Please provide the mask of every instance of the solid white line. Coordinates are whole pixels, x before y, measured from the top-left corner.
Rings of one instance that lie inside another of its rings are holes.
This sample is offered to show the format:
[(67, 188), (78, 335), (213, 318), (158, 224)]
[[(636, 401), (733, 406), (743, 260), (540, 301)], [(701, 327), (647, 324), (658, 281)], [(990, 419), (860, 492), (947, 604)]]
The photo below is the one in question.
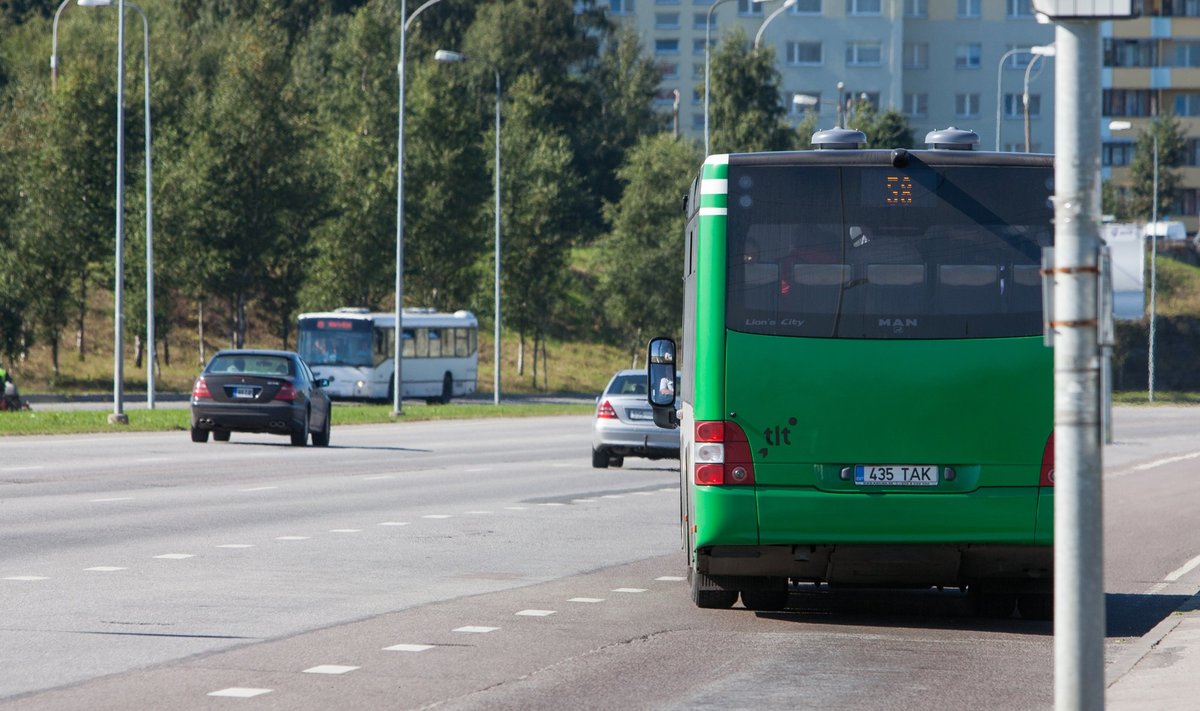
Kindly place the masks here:
[(1163, 582), (1159, 582), (1152, 586), (1146, 590), (1145, 595), (1153, 595), (1157, 594), (1168, 587), (1170, 583)]
[(1175, 456), (1152, 461), (1110, 474), (1105, 478), (1112, 479), (1122, 477), (1132, 474), (1152, 469), (1177, 462), (1200, 458), (1200, 451), (1183, 455)]
[(233, 687), (226, 689), (210, 692), (206, 695), (216, 697), (251, 698), (264, 694), (271, 693), (272, 689)]
[(653, 492), (642, 491), (640, 492), (632, 492), (632, 495), (639, 496), (651, 496), (655, 493)]
[(86, 571), (101, 572), (113, 572), (125, 570), (129, 569), (125, 567), (105, 566), (97, 566), (83, 569)]
[(271, 490), (278, 489), (278, 486), (263, 486), (261, 487), (247, 488), (243, 489), (239, 489), (240, 492), (253, 492)]
[(493, 632), (501, 628), (496, 627), (478, 626), (465, 626), (452, 630), (453, 632), (468, 633), (476, 633), (480, 634)]
[(383, 648), (382, 651), (422, 652), (434, 648), (434, 645), (420, 644), (399, 644)]
[(1165, 576), (1164, 580), (1170, 582), (1175, 582), (1192, 570), (1199, 566), (1200, 566), (1200, 555), (1186, 562), (1184, 565)]
[(303, 670), (303, 673), (322, 674), (329, 674), (333, 675), (344, 674), (358, 669), (361, 667), (355, 666), (327, 665), (320, 665)]
[(522, 616), (543, 617), (553, 615), (557, 611), (533, 609), (527, 609), (513, 613), (517, 616)]
[(607, 499), (615, 499), (624, 498), (624, 495), (602, 495), (601, 499), (602, 498)]
[(93, 503), (110, 502), (129, 501), (133, 500), (133, 497), (114, 497), (112, 498), (107, 498), (93, 499), (89, 501)]
[(153, 558), (160, 559), (180, 560), (195, 557), (194, 554), (180, 554), (166, 554), (155, 556)]
[(48, 577), (38, 576), (11, 576), (9, 577), (5, 577), (4, 580), (19, 581), (38, 581), (50, 579)]
[(0, 471), (7, 472), (26, 471), (44, 469), (46, 465), (24, 465), (20, 466), (16, 466), (0, 467)]

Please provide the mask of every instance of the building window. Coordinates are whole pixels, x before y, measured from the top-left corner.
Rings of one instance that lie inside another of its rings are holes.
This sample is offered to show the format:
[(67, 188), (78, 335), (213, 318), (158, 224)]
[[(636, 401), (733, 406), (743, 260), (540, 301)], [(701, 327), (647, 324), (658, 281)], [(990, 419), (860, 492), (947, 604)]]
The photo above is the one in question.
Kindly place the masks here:
[(924, 69), (928, 67), (929, 44), (925, 43), (904, 43), (902, 51), (903, 57), (903, 68), (908, 69)]
[(1131, 163), (1135, 144), (1127, 141), (1121, 142), (1106, 142), (1102, 144), (1102, 165), (1107, 166), (1126, 166)]
[(654, 105), (661, 107), (673, 107), (675, 98), (674, 90), (670, 89), (659, 88), (655, 93)]
[(910, 18), (924, 18), (928, 16), (928, 0), (904, 0), (904, 16)]
[(881, 65), (882, 49), (882, 43), (877, 41), (853, 41), (846, 44), (846, 66), (877, 66)]
[(692, 113), (692, 129), (699, 131), (704, 129), (705, 124), (704, 113)]
[(955, 95), (955, 118), (974, 118), (980, 116), (980, 95), (977, 93), (961, 93)]
[(1174, 43), (1173, 66), (1182, 67), (1200, 67), (1200, 42), (1188, 41), (1178, 41)]
[(1007, 0), (1007, 16), (1010, 18), (1023, 18), (1032, 19), (1034, 15), (1031, 5), (1031, 0)]
[(678, 79), (678, 63), (661, 63), (659, 66), (660, 78), (664, 80), (673, 79)]
[(679, 0), (655, 0), (655, 5), (675, 5), (679, 4)]
[[(714, 14), (710, 19), (710, 17), (707, 11), (694, 13), (693, 22), (693, 28), (697, 30), (705, 30), (707, 24), (711, 18), (711, 25), (708, 26), (707, 29), (711, 31), (717, 27), (717, 19)], [(698, 40), (702, 44), (702, 40)]]
[(955, 57), (955, 67), (958, 69), (979, 69), (981, 65), (981, 56), (982, 52), (981, 45), (977, 43), (956, 44)]
[(1175, 96), (1174, 105), (1174, 113), (1179, 116), (1200, 116), (1200, 93), (1180, 93)]
[(1157, 104), (1154, 91), (1145, 89), (1107, 89), (1102, 92), (1102, 108), (1103, 116), (1110, 117), (1122, 116), (1131, 117), (1147, 117), (1157, 114), (1156, 108)]
[(791, 14), (796, 15), (820, 15), (822, 12), (822, 0), (799, 0), (787, 11)]
[(655, 55), (662, 55), (679, 54), (679, 39), (655, 39)]
[(928, 110), (928, 93), (905, 93), (903, 96), (903, 109), (905, 114), (912, 117), (923, 117), (927, 116)]
[(1162, 0), (1161, 7), (1161, 16), (1175, 16), (1200, 17), (1200, 0)]
[(763, 4), (753, 2), (750, 0), (738, 0), (738, 14), (742, 15), (759, 16), (763, 15)]
[(1105, 67), (1153, 67), (1158, 65), (1157, 48), (1157, 42), (1153, 40), (1123, 39), (1106, 38), (1103, 44), (1103, 62)]
[(846, 0), (846, 11), (848, 15), (881, 15), (881, 0)]
[(1191, 138), (1186, 140), (1185, 147), (1184, 165), (1195, 166), (1200, 165), (1200, 139)]
[(635, 12), (634, 0), (610, 0), (610, 9), (612, 14), (619, 15), (629, 15)]
[(823, 64), (823, 50), (822, 43), (818, 41), (788, 41), (786, 45), (786, 60), (788, 64), (799, 66), (817, 66)]
[(675, 30), (680, 28), (680, 14), (676, 12), (667, 12), (663, 13), (655, 13), (655, 30)]
[(842, 104), (848, 111), (853, 109), (858, 102), (865, 101), (874, 109), (878, 111), (880, 96), (879, 92), (844, 92), (842, 95)]
[(703, 100), (703, 91), (699, 89), (694, 89), (692, 95), (692, 99), (691, 101), (692, 105), (700, 105)]
[(1190, 216), (1200, 214), (1200, 191), (1194, 188), (1183, 188), (1177, 191), (1173, 205), (1174, 209), (1172, 214), (1178, 214)]
[[(1024, 117), (1024, 105), (1022, 93), (1005, 93), (1003, 101), (1003, 115), (1007, 118), (1011, 119)], [(1032, 119), (1040, 116), (1040, 94), (1031, 94), (1029, 96), (1029, 114)]]
[(956, 0), (957, 8), (957, 17), (962, 18), (979, 18), (981, 15), (981, 0)]

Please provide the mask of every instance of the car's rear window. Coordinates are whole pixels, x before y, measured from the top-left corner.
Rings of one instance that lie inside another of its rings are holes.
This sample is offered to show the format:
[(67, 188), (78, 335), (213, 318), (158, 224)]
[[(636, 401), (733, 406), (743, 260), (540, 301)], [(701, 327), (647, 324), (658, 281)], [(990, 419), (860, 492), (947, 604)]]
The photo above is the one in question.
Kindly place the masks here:
[(617, 376), (612, 382), (607, 392), (611, 395), (646, 395), (646, 376), (643, 372), (642, 374), (624, 375)]
[(275, 356), (217, 355), (210, 363), (207, 369), (208, 373), (223, 374), (280, 375), (285, 376), (291, 374), (291, 360), (285, 357)]

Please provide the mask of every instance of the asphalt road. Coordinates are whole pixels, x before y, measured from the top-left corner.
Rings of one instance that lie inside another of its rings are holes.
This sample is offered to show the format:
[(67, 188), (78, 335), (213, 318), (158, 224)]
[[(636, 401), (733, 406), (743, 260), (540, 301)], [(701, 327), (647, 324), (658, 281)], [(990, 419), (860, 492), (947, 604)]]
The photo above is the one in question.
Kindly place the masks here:
[[(1004, 709), (1052, 707), (1053, 637), (1048, 622), (976, 620), (956, 591), (875, 591), (837, 594), (798, 588), (787, 613), (697, 610), (688, 599), (678, 532), (677, 474), (672, 463), (627, 459), (623, 469), (593, 470), (589, 458), (589, 417), (343, 426), (327, 450), (288, 447), (286, 438), (235, 435), (232, 443), (194, 445), (181, 433), (0, 438), (0, 708), (459, 708), (854, 709), (949, 706)], [(1153, 640), (1153, 627), (1200, 587), (1200, 533), (1193, 524), (1200, 497), (1195, 409), (1117, 408), (1115, 445), (1106, 449), (1105, 510), (1109, 676), (1122, 674)]]

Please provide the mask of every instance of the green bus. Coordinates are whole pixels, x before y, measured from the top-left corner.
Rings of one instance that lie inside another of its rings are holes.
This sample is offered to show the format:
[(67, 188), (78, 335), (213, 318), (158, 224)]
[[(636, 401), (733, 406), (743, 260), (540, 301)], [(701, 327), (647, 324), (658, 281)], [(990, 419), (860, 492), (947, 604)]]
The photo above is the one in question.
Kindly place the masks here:
[[(1053, 156), (980, 151), (976, 134), (954, 128), (929, 133), (927, 150), (864, 150), (862, 132), (834, 129), (813, 135), (814, 151), (711, 155), (687, 194), (682, 342), (657, 337), (649, 345), (648, 397), (659, 426), (681, 427), (681, 519), (693, 601), (703, 608), (729, 608), (739, 599), (749, 610), (783, 609), (793, 583), (839, 586), (948, 587), (964, 590), (979, 615), (1047, 619), (1053, 610), (1053, 354), (1043, 341), (1041, 254), (1053, 241)], [(678, 364), (681, 375), (678, 411), (669, 390)]]

